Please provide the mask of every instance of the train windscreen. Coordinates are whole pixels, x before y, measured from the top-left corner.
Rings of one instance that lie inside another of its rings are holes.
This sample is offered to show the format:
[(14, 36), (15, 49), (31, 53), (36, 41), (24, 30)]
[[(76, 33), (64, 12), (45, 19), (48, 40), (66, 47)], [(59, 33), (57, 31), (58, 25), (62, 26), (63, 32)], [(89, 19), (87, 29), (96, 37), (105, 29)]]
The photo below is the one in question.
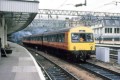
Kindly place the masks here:
[(93, 42), (94, 41), (93, 37), (93, 33), (72, 33), (71, 38), (72, 38), (72, 42)]

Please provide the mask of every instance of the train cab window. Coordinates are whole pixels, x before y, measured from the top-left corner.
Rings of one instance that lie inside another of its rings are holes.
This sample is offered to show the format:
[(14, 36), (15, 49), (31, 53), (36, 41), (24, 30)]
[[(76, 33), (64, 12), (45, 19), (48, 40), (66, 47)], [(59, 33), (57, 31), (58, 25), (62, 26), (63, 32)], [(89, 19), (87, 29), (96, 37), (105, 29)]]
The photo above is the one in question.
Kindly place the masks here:
[(72, 36), (72, 42), (79, 42), (79, 34), (77, 33), (73, 33)]
[(93, 40), (93, 34), (91, 33), (72, 33), (72, 37), (71, 35), (72, 39), (72, 42), (92, 42)]
[[(85, 33), (81, 33), (79, 34), (80, 38), (80, 42), (82, 42), (86, 41), (86, 34)], [(81, 39), (82, 39), (82, 40), (81, 41)]]
[(88, 33), (87, 35), (86, 33), (86, 41), (88, 42), (92, 42), (93, 40), (93, 34), (92, 33)]

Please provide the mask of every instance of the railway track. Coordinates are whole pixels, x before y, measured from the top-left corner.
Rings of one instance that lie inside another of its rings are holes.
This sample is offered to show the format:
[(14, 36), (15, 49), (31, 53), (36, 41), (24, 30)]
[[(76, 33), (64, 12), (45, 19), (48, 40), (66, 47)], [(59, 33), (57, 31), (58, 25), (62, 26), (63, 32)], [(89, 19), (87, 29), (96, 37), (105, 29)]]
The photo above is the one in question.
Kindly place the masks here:
[(64, 69), (59, 66), (52, 61), (49, 60), (41, 55), (40, 55), (35, 51), (31, 49), (28, 49), (35, 58), (37, 62), (42, 69), (44, 73), (46, 80), (78, 80), (78, 78), (77, 78), (70, 73), (68, 72)]
[(87, 63), (89, 62), (82, 64), (76, 64), (77, 66), (86, 70), (101, 77), (106, 80), (120, 80), (120, 74), (118, 73), (105, 68), (95, 65), (91, 63)]
[[(120, 80), (120, 74), (116, 72), (110, 70), (96, 65), (97, 65), (90, 63), (87, 62), (87, 63), (83, 63), (83, 64), (75, 64), (73, 63), (73, 65), (76, 65), (78, 67), (82, 68), (82, 69), (84, 69), (88, 71), (91, 73), (95, 74), (96, 75), (103, 79), (103, 80)], [(78, 80), (77, 78), (76, 79), (68, 78), (67, 79), (64, 78), (59, 76), (59, 75), (64, 76), (64, 75), (60, 75), (64, 73), (58, 73), (58, 72), (61, 72), (60, 69), (57, 69), (56, 67), (52, 67), (53, 68), (47, 69), (45, 72), (47, 72), (47, 74), (49, 74), (49, 75), (47, 75), (48, 77), (47, 78), (48, 78), (48, 80), (50, 80), (49, 77), (50, 76), (51, 80), (58, 80), (59, 79), (59, 80)], [(58, 76), (58, 79), (55, 78), (56, 76), (53, 75), (57, 75)], [(65, 77), (69, 76), (68, 74), (67, 76), (65, 75)], [(56, 74), (58, 73), (59, 75)], [(51, 76), (52, 74), (53, 76)], [(53, 71), (55, 71), (53, 72)], [(42, 61), (42, 60), (41, 60)], [(40, 63), (41, 63), (41, 62)]]

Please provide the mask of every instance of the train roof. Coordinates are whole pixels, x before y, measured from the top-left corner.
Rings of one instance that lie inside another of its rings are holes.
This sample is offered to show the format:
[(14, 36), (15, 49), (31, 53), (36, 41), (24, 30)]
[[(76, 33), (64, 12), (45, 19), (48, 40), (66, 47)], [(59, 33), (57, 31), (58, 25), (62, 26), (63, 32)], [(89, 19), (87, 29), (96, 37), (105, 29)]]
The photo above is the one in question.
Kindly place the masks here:
[(64, 28), (59, 30), (47, 32), (44, 32), (43, 35), (54, 34), (58, 33), (62, 33), (67, 32), (72, 29), (76, 28), (80, 27), (78, 28), (84, 28), (82, 27), (86, 28), (90, 28), (88, 27), (83, 26), (80, 26), (76, 27)]
[(68, 31), (72, 28), (66, 28), (62, 29), (53, 31), (46, 32), (42, 34), (44, 35), (53, 34), (59, 33), (63, 33)]
[[(67, 32), (72, 29), (74, 28), (78, 28), (78, 27), (83, 28), (83, 27), (86, 28), (84, 27), (86, 26), (79, 26), (77, 27), (64, 28), (59, 30), (58, 30), (45, 32), (33, 35), (27, 36), (26, 37), (38, 36), (45, 35), (54, 34), (59, 33), (63, 33)], [(87, 28), (88, 28), (90, 27), (86, 27)]]

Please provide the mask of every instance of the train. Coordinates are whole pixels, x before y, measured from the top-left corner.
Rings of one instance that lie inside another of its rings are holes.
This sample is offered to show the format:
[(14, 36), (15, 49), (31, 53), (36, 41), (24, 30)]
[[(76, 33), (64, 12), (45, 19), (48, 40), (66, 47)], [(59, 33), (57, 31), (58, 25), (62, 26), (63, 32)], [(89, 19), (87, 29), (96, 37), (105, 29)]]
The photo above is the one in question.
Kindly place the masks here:
[(93, 30), (89, 27), (81, 26), (76, 27), (66, 28), (54, 31), (46, 32), (40, 34), (27, 36), (23, 38), (22, 42), (23, 44), (28, 46), (35, 47), (37, 49), (51, 53), (57, 55), (61, 57), (64, 57), (71, 60), (76, 62), (77, 61), (82, 61), (86, 62), (87, 58), (88, 60), (92, 54), (95, 54), (95, 42), (93, 34)]

